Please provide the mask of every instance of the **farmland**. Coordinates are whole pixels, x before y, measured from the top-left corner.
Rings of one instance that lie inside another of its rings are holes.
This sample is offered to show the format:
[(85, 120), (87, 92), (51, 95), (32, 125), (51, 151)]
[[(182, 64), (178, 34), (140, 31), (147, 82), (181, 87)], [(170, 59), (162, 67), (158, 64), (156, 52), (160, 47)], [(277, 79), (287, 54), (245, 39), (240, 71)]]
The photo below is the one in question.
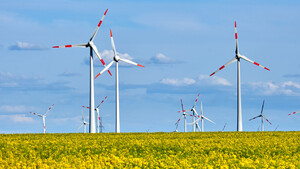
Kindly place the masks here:
[(0, 168), (64, 168), (131, 168), (135, 167), (142, 168), (216, 168), (232, 168), (236, 167), (245, 168), (300, 168), (300, 132), (226, 132), (209, 132), (201, 133), (129, 133), (115, 134), (111, 133), (91, 134), (14, 134), (7, 135), (5, 134), (0, 135)]

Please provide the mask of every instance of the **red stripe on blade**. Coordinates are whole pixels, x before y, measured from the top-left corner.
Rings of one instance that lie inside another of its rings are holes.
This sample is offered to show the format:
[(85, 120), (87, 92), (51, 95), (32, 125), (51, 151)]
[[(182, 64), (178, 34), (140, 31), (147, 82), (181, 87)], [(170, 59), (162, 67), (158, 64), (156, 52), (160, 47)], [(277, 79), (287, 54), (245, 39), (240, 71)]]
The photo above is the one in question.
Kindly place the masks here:
[(263, 68), (269, 71), (271, 70), (265, 67)]
[(98, 25), (99, 28), (102, 23), (102, 21), (101, 19)]
[(253, 63), (258, 66), (260, 65), (256, 62)]
[(72, 45), (65, 45), (66, 49), (68, 47), (72, 47)]
[(110, 28), (110, 35), (112, 38), (112, 32)]
[(110, 75), (111, 77), (112, 75), (110, 71), (109, 69), (108, 72)]
[(236, 20), (235, 22), (235, 29), (236, 27)]
[(108, 10), (107, 8), (104, 14), (105, 16)]
[(59, 48), (59, 46), (54, 46), (51, 48)]
[(235, 39), (238, 39), (237, 34), (236, 32), (235, 35)]
[(105, 64), (105, 63), (103, 59), (99, 60), (101, 61), (104, 66)]
[(221, 70), (225, 67), (223, 64), (223, 66), (218, 69)]
[(215, 74), (215, 73), (215, 72), (210, 75), (211, 76)]

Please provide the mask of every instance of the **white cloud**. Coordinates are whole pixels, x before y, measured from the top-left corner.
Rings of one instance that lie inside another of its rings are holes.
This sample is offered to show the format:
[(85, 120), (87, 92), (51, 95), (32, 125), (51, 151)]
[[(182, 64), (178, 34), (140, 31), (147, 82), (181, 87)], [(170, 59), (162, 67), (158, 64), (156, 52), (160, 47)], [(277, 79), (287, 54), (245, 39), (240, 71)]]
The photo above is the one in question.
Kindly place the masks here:
[(164, 84), (176, 86), (183, 86), (195, 84), (197, 82), (193, 79), (191, 78), (175, 79), (169, 78), (165, 78), (161, 80), (161, 83)]
[(280, 83), (268, 82), (253, 82), (249, 83), (249, 85), (253, 91), (254, 90), (256, 94), (257, 93), (265, 95), (279, 95), (296, 96), (300, 96), (300, 83), (292, 82), (293, 81), (289, 81)]
[(200, 81), (200, 83), (203, 83), (215, 85), (230, 86), (231, 86), (231, 84), (227, 79), (216, 76), (213, 76), (211, 77), (207, 75), (199, 75), (198, 78)]
[(0, 111), (2, 112), (17, 113), (21, 113), (25, 112), (30, 111), (30, 109), (32, 110), (33, 108), (30, 108), (23, 105), (18, 105), (14, 106), (8, 105), (4, 105), (0, 106)]
[(293, 87), (299, 89), (300, 89), (300, 83), (297, 83), (290, 81), (286, 82), (285, 82), (281, 85), (284, 87)]
[(176, 63), (175, 61), (161, 53), (158, 53), (157, 55), (150, 58), (150, 60), (152, 63), (159, 64), (167, 64)]
[[(99, 53), (102, 59), (105, 61), (106, 65), (108, 65), (112, 60), (113, 62), (113, 59), (114, 55), (113, 50), (103, 50), (103, 51)], [(131, 60), (133, 61), (133, 58), (127, 53), (119, 53), (118, 51), (117, 55), (124, 59)], [(94, 65), (102, 65), (102, 64), (96, 55), (94, 55), (94, 59), (95, 61)], [(129, 66), (130, 64), (120, 61), (119, 64), (120, 65), (125, 66)], [(89, 65), (90, 64), (89, 61), (89, 57), (86, 57), (85, 60), (85, 64)]]
[(49, 49), (45, 47), (40, 45), (32, 44), (24, 42), (16, 42), (16, 44), (14, 45), (12, 45), (8, 48), (11, 50), (44, 50)]
[(32, 117), (28, 117), (24, 114), (19, 114), (21, 115), (0, 115), (1, 122), (3, 120), (7, 121), (11, 121), (17, 123), (29, 123), (34, 121)]

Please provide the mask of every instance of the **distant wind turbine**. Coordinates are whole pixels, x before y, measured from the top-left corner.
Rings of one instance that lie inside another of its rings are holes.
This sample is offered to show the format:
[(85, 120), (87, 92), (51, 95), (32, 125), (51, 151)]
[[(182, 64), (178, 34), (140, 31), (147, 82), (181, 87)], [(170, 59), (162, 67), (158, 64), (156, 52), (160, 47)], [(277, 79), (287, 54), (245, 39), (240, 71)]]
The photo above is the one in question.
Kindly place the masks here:
[[(203, 115), (203, 111), (202, 102), (201, 103), (201, 112), (200, 116), (198, 115), (195, 109), (194, 110), (196, 114), (198, 117), (198, 119), (192, 123), (188, 123), (190, 124), (194, 124), (198, 125), (197, 123), (200, 119), (201, 121), (201, 131), (204, 132), (204, 119), (209, 121), (210, 122), (215, 124), (215, 122), (214, 122)], [(199, 129), (199, 126), (198, 127)]]
[(236, 53), (234, 58), (229, 61), (224, 65), (222, 66), (217, 70), (210, 75), (211, 76), (218, 72), (220, 70), (221, 70), (227, 66), (237, 61), (237, 131), (243, 131), (242, 124), (242, 116), (241, 99), (241, 91), (240, 74), (240, 59), (243, 59), (247, 61), (263, 68), (269, 71), (271, 70), (249, 59), (245, 56), (240, 54), (239, 52), (238, 43), (237, 31), (236, 22), (235, 23), (235, 34), (236, 48), (235, 53)]
[(182, 111), (178, 111), (178, 113), (182, 113), (182, 115), (177, 121), (175, 124), (176, 126), (176, 131), (178, 126), (178, 125), (181, 119), (184, 118), (184, 132), (186, 132), (186, 115), (188, 115), (193, 116), (185, 112), (187, 111), (185, 109), (184, 111), (182, 99), (180, 99), (181, 103), (181, 105)]
[(95, 77), (95, 79), (99, 76), (104, 72), (108, 70), (112, 65), (114, 63), (116, 63), (115, 69), (116, 73), (116, 126), (115, 131), (116, 133), (120, 133), (120, 121), (119, 104), (119, 78), (118, 67), (119, 61), (121, 61), (137, 66), (143, 67), (145, 66), (136, 63), (130, 60), (125, 59), (120, 57), (119, 56), (116, 50), (113, 38), (112, 32), (110, 29), (111, 43), (113, 50), (114, 55), (113, 60)]
[[(107, 99), (107, 96), (106, 96), (95, 109), (97, 113), (97, 133), (101, 132), (100, 131), (99, 127), (100, 128), (101, 125), (103, 128), (101, 120), (99, 113), (99, 108), (102, 103)], [(90, 109), (90, 107), (82, 106), (82, 107)]]
[(250, 119), (249, 120), (249, 121), (257, 118), (261, 117), (261, 131), (264, 131), (264, 126), (263, 121), (264, 119), (271, 124), (271, 122), (267, 119), (263, 113), (264, 106), (264, 102), (265, 102), (264, 100), (262, 106), (261, 110), (261, 114), (257, 116)]
[(45, 122), (46, 114), (51, 110), (54, 105), (54, 104), (42, 115), (32, 112), (29, 113), (31, 113), (38, 116), (43, 118), (43, 121), (44, 133), (46, 133), (46, 126)]
[[(88, 43), (72, 45), (57, 46), (53, 46), (53, 48), (61, 48), (80, 47), (85, 48), (89, 47), (90, 49), (90, 106), (88, 107), (92, 108), (90, 110), (89, 117), (89, 131), (90, 133), (94, 133), (96, 132), (95, 128), (95, 124), (94, 99), (94, 82), (93, 63), (93, 51), (95, 52), (97, 56), (100, 60), (102, 64), (106, 67), (106, 65), (102, 58), (101, 57), (96, 47), (93, 42), (94, 39), (98, 31), (99, 27), (100, 27), (105, 16), (108, 10), (107, 8), (106, 10), (98, 25), (88, 42)], [(108, 73), (111, 75), (110, 71), (107, 68)]]
[(86, 122), (84, 117), (83, 110), (82, 111), (82, 123), (77, 130), (78, 131), (83, 125), (84, 129), (84, 133), (86, 133), (86, 125), (90, 123)]

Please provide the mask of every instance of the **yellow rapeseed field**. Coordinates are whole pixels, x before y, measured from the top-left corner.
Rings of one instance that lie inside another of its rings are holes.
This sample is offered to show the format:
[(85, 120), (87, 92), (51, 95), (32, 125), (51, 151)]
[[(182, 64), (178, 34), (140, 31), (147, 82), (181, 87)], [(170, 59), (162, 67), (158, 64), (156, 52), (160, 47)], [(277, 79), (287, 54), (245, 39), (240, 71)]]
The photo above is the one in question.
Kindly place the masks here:
[(132, 133), (114, 134), (110, 133), (92, 134), (22, 134), (0, 135), (0, 168), (300, 168), (300, 132), (212, 132), (208, 132), (202, 133), (198, 132), (196, 133)]

